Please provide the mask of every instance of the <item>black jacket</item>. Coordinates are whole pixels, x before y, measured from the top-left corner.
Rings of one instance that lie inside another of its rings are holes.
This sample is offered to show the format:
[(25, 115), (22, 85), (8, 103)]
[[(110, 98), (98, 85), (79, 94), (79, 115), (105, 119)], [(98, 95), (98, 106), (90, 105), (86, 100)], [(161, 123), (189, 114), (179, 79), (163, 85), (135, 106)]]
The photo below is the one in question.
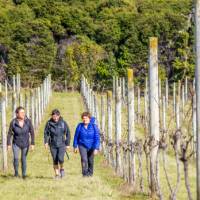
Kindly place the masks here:
[(56, 147), (69, 146), (70, 144), (70, 131), (68, 126), (66, 122), (61, 118), (60, 118), (58, 122), (55, 122), (51, 119), (48, 121), (45, 127), (44, 134), (44, 141), (45, 145), (47, 143), (51, 146)]
[(7, 140), (7, 145), (10, 145), (11, 143), (11, 138), (13, 135), (13, 143), (20, 147), (21, 148), (25, 148), (29, 146), (29, 139), (31, 135), (31, 145), (34, 145), (34, 129), (32, 125), (31, 120), (26, 117), (24, 122), (24, 126), (22, 127), (20, 127), (19, 123), (17, 119), (18, 118), (16, 118), (11, 121), (8, 133)]

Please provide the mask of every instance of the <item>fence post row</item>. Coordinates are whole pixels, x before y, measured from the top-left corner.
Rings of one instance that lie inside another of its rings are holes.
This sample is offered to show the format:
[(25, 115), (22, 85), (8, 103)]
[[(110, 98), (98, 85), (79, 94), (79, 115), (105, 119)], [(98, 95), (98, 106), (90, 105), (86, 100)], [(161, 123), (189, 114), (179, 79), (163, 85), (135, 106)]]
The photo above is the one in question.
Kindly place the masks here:
[[(159, 181), (159, 167), (160, 163), (159, 158), (161, 149), (163, 153), (162, 163), (165, 168), (166, 163), (165, 158), (166, 149), (171, 138), (173, 141), (171, 147), (174, 151), (177, 170), (177, 182), (173, 189), (169, 180), (168, 185), (171, 199), (175, 200), (176, 198), (179, 185), (179, 163), (181, 163), (178, 154), (183, 147), (182, 128), (186, 115), (186, 110), (192, 102), (192, 120), (191, 124), (193, 136), (192, 147), (196, 154), (197, 164), (197, 195), (200, 199), (200, 133), (200, 122), (199, 118), (200, 114), (200, 58), (196, 58), (196, 77), (192, 82), (186, 76), (184, 81), (180, 81), (171, 83), (166, 77), (164, 80), (159, 79), (158, 72), (158, 39), (152, 36), (149, 41), (149, 62), (148, 75), (145, 79), (144, 89), (140, 86), (134, 87), (134, 82), (133, 69), (127, 69), (127, 78), (121, 77), (113, 76), (113, 88), (106, 93), (107, 101), (105, 104), (104, 94), (102, 94), (99, 103), (100, 109), (98, 109), (98, 95), (96, 95), (85, 77), (81, 77), (81, 91), (87, 110), (91, 112), (96, 118), (101, 131), (101, 149), (106, 159), (108, 164), (114, 168), (117, 175), (124, 178), (135, 190), (140, 181), (140, 190), (143, 191), (142, 154), (145, 153), (146, 159), (147, 183), (148, 181), (152, 199), (155, 198), (163, 199)], [(197, 6), (196, 23), (198, 23), (196, 30), (196, 39), (199, 45), (196, 46), (196, 54), (200, 56), (200, 0), (197, 0)], [(136, 129), (135, 124), (140, 127), (141, 123), (144, 129), (145, 137), (143, 140), (136, 137)], [(172, 138), (168, 133), (170, 122), (174, 127)], [(189, 94), (188, 86), (193, 85), (194, 94)], [(190, 190), (187, 184), (185, 184), (186, 189), (189, 197)], [(168, 179), (166, 168), (165, 169), (165, 178)], [(188, 181), (186, 176), (184, 172), (185, 183)], [(124, 115), (127, 122), (122, 122), (122, 118), (124, 121)], [(165, 141), (161, 139), (170, 139)], [(138, 157), (138, 163), (135, 162)], [(178, 137), (175, 142), (175, 137)], [(172, 111), (173, 115), (170, 115)]]
[[(48, 104), (49, 103), (52, 91), (51, 90), (51, 75), (48, 75), (43, 82), (39, 88), (33, 89), (30, 90), (30, 95), (28, 95), (28, 89), (22, 90), (21, 87), (21, 78), (20, 74), (16, 74), (18, 75), (13, 75), (12, 80), (12, 90), (8, 92), (8, 82), (9, 81), (5, 80), (4, 85), (0, 84), (1, 85), (0, 96), (0, 108), (1, 130), (1, 136), (2, 140), (3, 170), (6, 171), (8, 167), (7, 164), (7, 140), (6, 142), (7, 136), (6, 127), (7, 109), (10, 109), (11, 109), (12, 113), (11, 117), (12, 119), (16, 117), (16, 115), (15, 111), (18, 105), (19, 106), (24, 106), (25, 108), (27, 117), (29, 117), (32, 121), (34, 128), (37, 129), (39, 124), (41, 123), (42, 117), (44, 113), (44, 110)], [(10, 97), (11, 106), (10, 108), (8, 103)], [(45, 84), (45, 89), (43, 89), (43, 88)], [(3, 89), (4, 87), (4, 92), (2, 91)], [(44, 103), (45, 100), (45, 105)]]

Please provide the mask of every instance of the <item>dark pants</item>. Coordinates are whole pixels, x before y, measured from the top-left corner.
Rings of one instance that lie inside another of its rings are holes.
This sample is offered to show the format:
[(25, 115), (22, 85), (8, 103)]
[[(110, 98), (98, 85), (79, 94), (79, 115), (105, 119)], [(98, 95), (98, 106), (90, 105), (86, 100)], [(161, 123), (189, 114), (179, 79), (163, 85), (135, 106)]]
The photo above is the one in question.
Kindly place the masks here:
[(82, 172), (83, 176), (92, 176), (93, 174), (94, 158), (94, 153), (93, 155), (94, 150), (92, 149), (88, 149), (81, 145), (79, 145), (79, 150), (81, 158)]
[(13, 163), (16, 177), (17, 176), (18, 176), (19, 159), (19, 151), (21, 151), (21, 156), (22, 172), (22, 176), (26, 176), (26, 167), (27, 169), (26, 158), (28, 153), (29, 147), (23, 148), (18, 147), (16, 144), (14, 144), (12, 145), (14, 158)]
[(64, 163), (64, 159), (66, 148), (65, 146), (59, 147), (55, 147), (51, 146), (50, 149), (53, 160), (53, 164), (55, 165), (62, 164)]

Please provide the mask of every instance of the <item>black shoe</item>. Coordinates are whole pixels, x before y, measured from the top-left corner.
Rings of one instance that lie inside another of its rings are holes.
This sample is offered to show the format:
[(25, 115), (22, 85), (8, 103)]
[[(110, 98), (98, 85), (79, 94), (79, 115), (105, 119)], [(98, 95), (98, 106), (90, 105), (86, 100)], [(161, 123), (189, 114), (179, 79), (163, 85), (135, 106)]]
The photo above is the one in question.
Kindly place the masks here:
[(83, 173), (82, 176), (84, 177), (88, 177), (88, 173)]
[(64, 169), (60, 169), (60, 176), (62, 179), (65, 175), (65, 173)]
[(15, 172), (14, 177), (19, 177), (19, 176), (18, 172)]
[(92, 177), (94, 175), (90, 174), (84, 174), (83, 177)]
[(91, 177), (94, 175), (90, 173), (89, 172), (88, 176)]
[(28, 177), (25, 175), (23, 175), (22, 178), (24, 180)]

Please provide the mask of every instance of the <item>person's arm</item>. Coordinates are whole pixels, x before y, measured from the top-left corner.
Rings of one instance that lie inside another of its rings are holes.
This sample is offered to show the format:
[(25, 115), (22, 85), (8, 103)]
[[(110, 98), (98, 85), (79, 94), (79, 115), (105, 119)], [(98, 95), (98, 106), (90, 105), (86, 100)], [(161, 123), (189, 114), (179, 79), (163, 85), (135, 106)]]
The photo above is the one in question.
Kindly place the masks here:
[(73, 147), (76, 148), (78, 147), (78, 140), (80, 132), (80, 128), (81, 124), (79, 124), (76, 129), (73, 142)]
[(29, 129), (31, 137), (31, 145), (35, 145), (35, 134), (33, 126), (31, 120), (28, 121), (30, 122), (29, 125), (30, 125)]
[(66, 137), (65, 144), (66, 146), (70, 146), (70, 138), (71, 140), (70, 130), (68, 125), (65, 121), (65, 129)]
[(96, 124), (92, 125), (94, 126), (94, 148), (95, 150), (99, 150), (100, 144), (100, 131), (97, 125)]
[(12, 125), (13, 123), (13, 119), (10, 123), (10, 124), (7, 137), (7, 146), (10, 146), (11, 144), (11, 139), (13, 135), (13, 129)]

